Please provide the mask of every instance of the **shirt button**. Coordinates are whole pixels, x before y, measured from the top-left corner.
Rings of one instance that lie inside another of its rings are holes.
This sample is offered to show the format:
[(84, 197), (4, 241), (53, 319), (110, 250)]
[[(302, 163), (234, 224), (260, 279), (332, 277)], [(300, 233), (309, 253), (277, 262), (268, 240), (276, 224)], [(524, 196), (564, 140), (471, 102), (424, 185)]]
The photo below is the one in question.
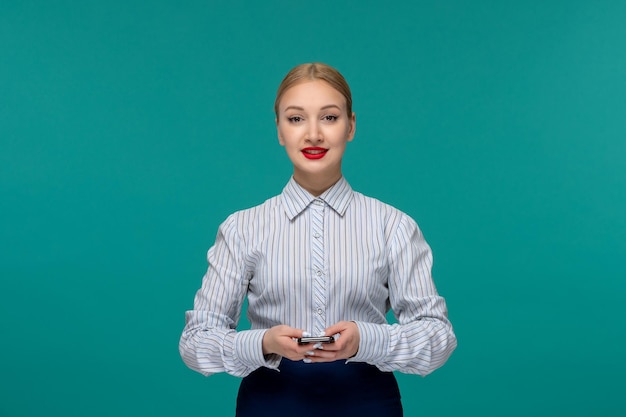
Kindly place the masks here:
[(323, 310), (320, 308), (319, 307), (317, 311), (318, 315), (322, 315), (323, 314)]
[(319, 238), (321, 235), (319, 233), (315, 233), (314, 236), (315, 238)]
[(322, 271), (318, 270), (317, 271), (317, 276), (321, 276), (322, 275)]

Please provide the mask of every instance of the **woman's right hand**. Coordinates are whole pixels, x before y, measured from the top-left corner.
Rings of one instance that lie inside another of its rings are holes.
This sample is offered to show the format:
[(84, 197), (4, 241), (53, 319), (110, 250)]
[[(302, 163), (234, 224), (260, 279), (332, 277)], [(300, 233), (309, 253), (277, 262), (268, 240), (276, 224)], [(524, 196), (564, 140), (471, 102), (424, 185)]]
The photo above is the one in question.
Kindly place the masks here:
[(307, 347), (307, 345), (299, 345), (294, 339), (298, 338), (303, 336), (303, 330), (290, 327), (286, 325), (278, 325), (266, 330), (262, 341), (263, 355), (274, 354), (284, 357), (293, 361), (298, 361), (304, 359), (307, 351), (311, 351), (311, 347)]

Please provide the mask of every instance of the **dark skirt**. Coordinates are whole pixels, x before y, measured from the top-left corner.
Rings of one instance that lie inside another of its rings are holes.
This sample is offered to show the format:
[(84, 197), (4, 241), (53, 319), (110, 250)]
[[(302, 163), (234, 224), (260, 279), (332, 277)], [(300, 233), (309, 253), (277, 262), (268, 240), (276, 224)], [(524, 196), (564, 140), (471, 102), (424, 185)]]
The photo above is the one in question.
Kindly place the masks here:
[(360, 415), (382, 417), (401, 417), (403, 413), (398, 385), (393, 373), (381, 371), (374, 366), (365, 363), (338, 361), (330, 363), (313, 363), (307, 364), (301, 361), (297, 362), (283, 359), (279, 367), (280, 372), (263, 367), (258, 369), (243, 379), (240, 386), (237, 401), (237, 417), (267, 416), (278, 417), (327, 417)]

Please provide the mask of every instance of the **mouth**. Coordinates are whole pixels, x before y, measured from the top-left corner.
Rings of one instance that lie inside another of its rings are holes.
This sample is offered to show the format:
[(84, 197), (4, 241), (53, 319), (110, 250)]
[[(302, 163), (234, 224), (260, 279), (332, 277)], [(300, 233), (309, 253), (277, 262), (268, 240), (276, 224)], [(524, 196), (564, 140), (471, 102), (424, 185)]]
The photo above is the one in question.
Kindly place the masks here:
[(308, 159), (319, 159), (323, 158), (328, 150), (328, 149), (323, 148), (319, 147), (308, 147), (301, 150), (302, 154)]

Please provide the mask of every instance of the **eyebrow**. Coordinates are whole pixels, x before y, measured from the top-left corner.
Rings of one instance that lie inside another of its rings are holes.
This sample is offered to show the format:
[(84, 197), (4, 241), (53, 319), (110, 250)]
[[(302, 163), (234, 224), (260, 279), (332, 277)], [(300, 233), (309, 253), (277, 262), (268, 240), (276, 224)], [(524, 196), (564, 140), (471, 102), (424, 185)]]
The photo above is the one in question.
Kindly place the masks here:
[[(292, 105), (285, 108), (284, 111), (293, 110), (304, 111), (304, 108), (299, 106)], [(341, 110), (340, 106), (334, 104), (330, 104), (322, 107), (321, 110), (325, 110), (331, 108), (335, 108), (339, 110)]]

